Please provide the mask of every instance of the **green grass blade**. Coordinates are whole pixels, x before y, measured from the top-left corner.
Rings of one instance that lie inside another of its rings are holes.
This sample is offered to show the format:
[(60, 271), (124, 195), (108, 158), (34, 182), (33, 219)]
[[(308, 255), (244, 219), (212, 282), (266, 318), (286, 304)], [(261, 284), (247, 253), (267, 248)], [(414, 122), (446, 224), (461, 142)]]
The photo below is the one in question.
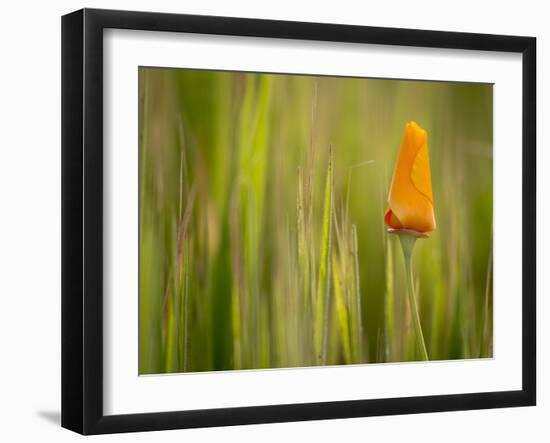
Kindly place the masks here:
[(390, 238), (386, 238), (385, 244), (386, 248), (385, 266), (386, 280), (385, 315), (385, 361), (392, 361), (394, 321), (394, 303), (395, 299), (394, 286), (394, 273), (393, 254), (393, 250)]
[(331, 250), (332, 218), (332, 185), (333, 181), (332, 150), (329, 155), (325, 192), (323, 218), (323, 228), (322, 235), (321, 256), (318, 279), (316, 303), (315, 328), (315, 351), (318, 364), (325, 364), (326, 360), (326, 348), (328, 333), (329, 302), (331, 273), (331, 264), (330, 260)]
[(184, 296), (183, 307), (183, 371), (185, 372), (189, 370), (189, 278), (190, 270), (189, 272), (191, 256), (190, 251), (189, 238), (186, 238), (185, 245), (184, 270), (183, 283), (183, 292)]
[(336, 311), (340, 330), (340, 334), (343, 348), (345, 363), (352, 363), (350, 339), (350, 331), (349, 316), (343, 291), (342, 290), (342, 281), (338, 267), (337, 259), (335, 254), (332, 254), (332, 271), (335, 299)]
[(355, 225), (352, 225), (351, 236), (351, 251), (353, 258), (353, 281), (350, 304), (351, 308), (351, 334), (352, 354), (354, 362), (359, 363), (363, 361), (362, 350), (362, 317), (360, 280), (358, 250), (357, 230)]
[(309, 315), (310, 297), (310, 291), (309, 284), (310, 280), (309, 269), (309, 256), (307, 250), (307, 243), (305, 227), (305, 211), (304, 188), (302, 168), (298, 168), (298, 185), (297, 208), (297, 231), (298, 255), (301, 284), (303, 300), (303, 311), (305, 315)]
[(493, 243), (492, 232), (491, 235), (491, 239), (489, 249), (489, 253), (486, 277), (486, 283), (482, 310), (481, 333), (479, 351), (479, 357), (482, 358), (492, 357), (492, 328), (491, 324), (492, 314), (491, 316), (492, 311), (490, 308), (492, 280), (492, 269), (493, 261), (492, 257), (493, 253)]

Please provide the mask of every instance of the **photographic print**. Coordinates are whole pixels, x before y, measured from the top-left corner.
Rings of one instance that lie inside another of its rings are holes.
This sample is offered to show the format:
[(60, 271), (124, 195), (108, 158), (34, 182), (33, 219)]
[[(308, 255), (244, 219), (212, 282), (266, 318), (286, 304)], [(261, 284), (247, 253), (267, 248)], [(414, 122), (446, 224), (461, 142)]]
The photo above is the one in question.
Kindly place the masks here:
[(492, 237), (493, 209), (493, 88), (492, 84), (219, 71), (139, 67), (139, 307), (139, 373), (152, 374), (493, 358)]

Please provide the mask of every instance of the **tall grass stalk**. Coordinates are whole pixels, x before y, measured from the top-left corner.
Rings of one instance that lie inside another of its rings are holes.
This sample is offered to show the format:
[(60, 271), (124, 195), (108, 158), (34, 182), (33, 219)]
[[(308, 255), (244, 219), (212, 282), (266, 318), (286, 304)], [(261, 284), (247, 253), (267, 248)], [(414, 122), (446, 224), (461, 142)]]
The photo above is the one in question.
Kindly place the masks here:
[(183, 371), (188, 371), (189, 369), (189, 330), (189, 273), (191, 257), (190, 250), (190, 240), (186, 238), (185, 245), (184, 272), (184, 290), (183, 313), (183, 360), (182, 365)]
[(416, 236), (405, 233), (398, 233), (403, 252), (406, 277), (408, 300), (414, 326), (417, 348), (422, 360), (426, 361), (429, 360), (427, 351), (422, 330), (414, 287), (414, 279), (412, 269), (412, 254), (416, 240)]
[(490, 304), (492, 280), (493, 252), (493, 239), (492, 228), (491, 231), (491, 239), (489, 251), (489, 255), (487, 267), (485, 292), (483, 304), (482, 319), (480, 331), (481, 336), (480, 337), (479, 358), (493, 354), (492, 353), (492, 329), (490, 311)]
[(350, 331), (350, 325), (348, 309), (346, 303), (345, 296), (343, 291), (341, 273), (339, 268), (336, 254), (332, 253), (332, 271), (334, 292), (335, 300), (336, 312), (340, 329), (340, 336), (343, 348), (344, 359), (346, 363), (351, 363), (354, 361), (351, 354)]
[(393, 357), (392, 351), (393, 349), (394, 313), (394, 300), (395, 296), (394, 291), (394, 271), (393, 250), (390, 238), (388, 236), (385, 241), (385, 271), (386, 293), (384, 309), (385, 315), (385, 361), (391, 361)]
[(332, 149), (330, 149), (326, 180), (323, 217), (322, 244), (317, 288), (315, 326), (315, 349), (317, 364), (322, 365), (326, 363), (326, 357), (328, 334), (329, 304), (331, 288), (330, 286), (331, 278), (331, 268), (332, 224), (333, 211), (332, 204), (333, 173), (332, 156)]
[(360, 280), (359, 259), (357, 232), (356, 225), (352, 225), (351, 232), (351, 255), (353, 259), (352, 264), (353, 268), (352, 277), (353, 281), (352, 286), (352, 296), (350, 302), (350, 309), (352, 313), (351, 318), (351, 338), (354, 362), (359, 363), (363, 362), (362, 347), (362, 337), (363, 333), (362, 328), (362, 317), (361, 294)]

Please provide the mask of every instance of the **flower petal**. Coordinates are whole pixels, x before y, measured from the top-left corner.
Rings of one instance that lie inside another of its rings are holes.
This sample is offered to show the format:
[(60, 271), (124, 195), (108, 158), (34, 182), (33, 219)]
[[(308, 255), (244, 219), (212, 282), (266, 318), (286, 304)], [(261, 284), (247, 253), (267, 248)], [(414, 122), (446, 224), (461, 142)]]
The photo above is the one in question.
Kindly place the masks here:
[(408, 229), (423, 233), (432, 232), (435, 228), (435, 219), (433, 205), (432, 187), (426, 131), (414, 122), (410, 122), (406, 124), (403, 138), (392, 179), (388, 200), (388, 208), (384, 217), (386, 224), (394, 229)]
[(428, 198), (431, 203), (433, 203), (432, 187), (429, 158), (427, 145), (426, 141), (418, 152), (414, 161), (411, 172), (411, 179), (414, 185), (419, 192)]
[(388, 208), (385, 215), (385, 221), (387, 225), (394, 229), (402, 229), (403, 227), (402, 223), (400, 221), (390, 208)]

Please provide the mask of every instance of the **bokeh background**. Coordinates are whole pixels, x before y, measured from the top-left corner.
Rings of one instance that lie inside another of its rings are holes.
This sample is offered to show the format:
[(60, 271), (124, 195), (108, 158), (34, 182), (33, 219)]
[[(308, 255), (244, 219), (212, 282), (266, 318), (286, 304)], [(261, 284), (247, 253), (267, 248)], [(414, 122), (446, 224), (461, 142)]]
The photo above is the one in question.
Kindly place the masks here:
[(413, 259), (416, 291), (424, 335), (430, 360), (492, 357), (492, 85), (482, 84), (306, 76), (150, 68), (140, 68), (140, 269), (139, 361), (140, 374), (410, 361), (419, 359), (407, 300), (403, 260), (398, 240), (387, 234), (383, 219), (389, 185), (406, 121), (415, 121), (427, 131), (437, 229), (428, 239), (417, 241)]

